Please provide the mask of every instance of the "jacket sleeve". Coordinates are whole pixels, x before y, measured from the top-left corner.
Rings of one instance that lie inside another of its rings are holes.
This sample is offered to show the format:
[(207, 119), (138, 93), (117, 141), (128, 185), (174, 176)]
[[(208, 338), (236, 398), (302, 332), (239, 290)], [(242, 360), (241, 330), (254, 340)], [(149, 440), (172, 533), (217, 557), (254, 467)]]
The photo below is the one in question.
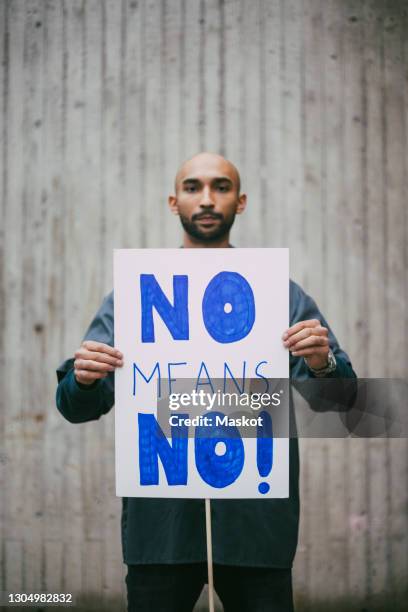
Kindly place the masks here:
[[(88, 387), (78, 384), (75, 378), (73, 366), (74, 358), (69, 358), (61, 364), (57, 371), (58, 385), (56, 395), (57, 408), (66, 419), (73, 423), (79, 423), (99, 419), (102, 414), (106, 414), (112, 407), (114, 403), (114, 373), (110, 372), (106, 378), (97, 381)], [(113, 292), (106, 297), (84, 336), (83, 340), (92, 340), (105, 343), (114, 346), (113, 299)]]
[(319, 412), (334, 411), (348, 411), (354, 404), (357, 392), (357, 377), (354, 371), (349, 357), (345, 351), (341, 349), (336, 337), (313, 299), (309, 296), (295, 283), (290, 281), (290, 325), (303, 320), (318, 319), (329, 331), (329, 341), (330, 347), (336, 359), (336, 369), (328, 375), (322, 378), (317, 378), (308, 367), (303, 357), (296, 357), (290, 354), (290, 375), (292, 384), (308, 402), (312, 410)]
[[(356, 378), (350, 359), (346, 352), (340, 348), (338, 341), (325, 318), (321, 313), (314, 300), (301, 289), (301, 287), (294, 282), (290, 280), (290, 324), (291, 326), (300, 321), (311, 319), (318, 319), (324, 327), (327, 327), (329, 331), (329, 341), (330, 347), (336, 359), (337, 367), (327, 378)], [(307, 365), (303, 357), (296, 357), (290, 354), (290, 365), (291, 377), (297, 379), (316, 378)]]

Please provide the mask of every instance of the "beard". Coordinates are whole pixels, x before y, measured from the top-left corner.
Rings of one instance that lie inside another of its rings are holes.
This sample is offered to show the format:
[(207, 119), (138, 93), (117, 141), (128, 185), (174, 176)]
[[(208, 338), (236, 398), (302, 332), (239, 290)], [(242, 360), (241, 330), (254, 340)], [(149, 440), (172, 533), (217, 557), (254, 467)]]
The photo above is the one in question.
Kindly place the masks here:
[[(205, 242), (214, 242), (223, 238), (228, 234), (235, 220), (235, 213), (229, 218), (225, 218), (221, 213), (202, 213), (191, 216), (191, 219), (179, 213), (181, 223), (184, 229), (189, 236), (195, 239)], [(199, 220), (204, 214), (220, 221), (213, 228), (205, 229), (201, 228), (198, 223)]]

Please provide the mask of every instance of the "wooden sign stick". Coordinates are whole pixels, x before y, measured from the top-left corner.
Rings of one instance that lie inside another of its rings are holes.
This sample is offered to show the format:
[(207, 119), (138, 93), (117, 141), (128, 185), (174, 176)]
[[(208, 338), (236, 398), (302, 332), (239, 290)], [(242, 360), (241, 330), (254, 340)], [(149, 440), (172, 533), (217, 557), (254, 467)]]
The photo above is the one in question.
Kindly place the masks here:
[(213, 573), (212, 546), (211, 519), (211, 510), (210, 499), (206, 498), (205, 501), (206, 525), (207, 556), (208, 576), (208, 586), (209, 608), (209, 612), (214, 612), (214, 596)]

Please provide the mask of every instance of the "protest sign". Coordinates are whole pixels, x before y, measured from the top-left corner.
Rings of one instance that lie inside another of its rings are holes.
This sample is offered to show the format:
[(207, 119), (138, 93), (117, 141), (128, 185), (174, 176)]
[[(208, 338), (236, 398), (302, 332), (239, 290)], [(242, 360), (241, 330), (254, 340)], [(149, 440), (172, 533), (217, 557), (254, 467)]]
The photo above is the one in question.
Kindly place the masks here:
[[(232, 419), (227, 420), (220, 404), (220, 391), (215, 389), (214, 381), (224, 381), (224, 389), (234, 387), (244, 393), (251, 379), (264, 384), (265, 394), (268, 389), (268, 379), (287, 379), (289, 375), (288, 355), (282, 344), (281, 335), (288, 326), (289, 300), (288, 249), (126, 249), (114, 251), (115, 346), (124, 354), (124, 366), (115, 372), (115, 399), (116, 492), (120, 497), (243, 498), (288, 497), (288, 479), (289, 446), (287, 438), (273, 438), (273, 422), (265, 411), (253, 411), (256, 437), (245, 437)], [(189, 421), (189, 407), (176, 392), (178, 381), (191, 382), (192, 394), (197, 400), (203, 397), (210, 402), (201, 410), (207, 422)], [(171, 424), (167, 431), (161, 427), (157, 414), (158, 404), (171, 397), (174, 403)], [(211, 397), (218, 393), (216, 404)], [(288, 410), (285, 402), (281, 410)]]

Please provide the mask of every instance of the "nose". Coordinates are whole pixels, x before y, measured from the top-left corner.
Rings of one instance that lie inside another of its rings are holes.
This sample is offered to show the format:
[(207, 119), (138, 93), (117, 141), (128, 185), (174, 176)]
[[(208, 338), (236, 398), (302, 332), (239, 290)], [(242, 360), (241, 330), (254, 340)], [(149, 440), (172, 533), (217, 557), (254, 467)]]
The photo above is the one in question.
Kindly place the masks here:
[(203, 190), (200, 205), (200, 207), (205, 208), (213, 208), (215, 204), (214, 203), (213, 197), (211, 191), (209, 187), (205, 187)]

